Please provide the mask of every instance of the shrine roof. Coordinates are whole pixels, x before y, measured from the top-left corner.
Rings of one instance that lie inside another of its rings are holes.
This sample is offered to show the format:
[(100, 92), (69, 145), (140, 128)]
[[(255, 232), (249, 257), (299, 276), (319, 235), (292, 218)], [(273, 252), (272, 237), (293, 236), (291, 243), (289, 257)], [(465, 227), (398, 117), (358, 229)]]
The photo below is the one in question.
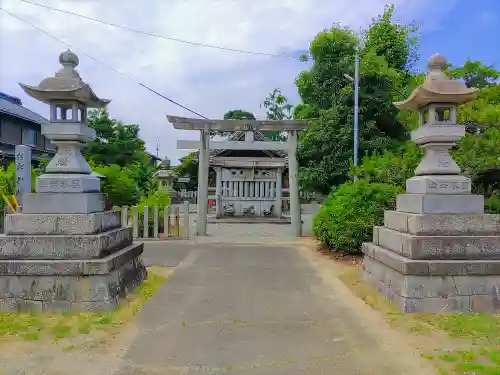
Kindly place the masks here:
[[(262, 150), (266, 155), (271, 158), (277, 158), (275, 157), (281, 158), (287, 156), (287, 152), (283, 150)], [(245, 131), (238, 131), (240, 132), (235, 132), (231, 134), (228, 138), (229, 141), (243, 141), (245, 138)], [(254, 140), (259, 141), (267, 141), (272, 142), (272, 140), (268, 138), (265, 134), (259, 131), (253, 132), (254, 136)], [(210, 152), (210, 157), (215, 157), (227, 152), (232, 153), (230, 152), (236, 150), (223, 150), (225, 149), (220, 150), (212, 149)]]

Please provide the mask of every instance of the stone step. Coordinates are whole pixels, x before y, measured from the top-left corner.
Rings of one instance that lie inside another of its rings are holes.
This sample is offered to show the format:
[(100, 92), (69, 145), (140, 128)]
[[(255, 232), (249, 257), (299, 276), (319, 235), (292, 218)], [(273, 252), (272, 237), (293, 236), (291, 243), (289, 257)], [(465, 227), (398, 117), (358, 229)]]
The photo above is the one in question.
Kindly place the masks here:
[(75, 235), (100, 233), (109, 230), (121, 227), (121, 213), (118, 211), (105, 211), (96, 213), (84, 214), (10, 214), (6, 215), (5, 228), (5, 234), (10, 235), (19, 235), (23, 234), (40, 235)]
[(374, 244), (375, 243), (363, 243), (362, 249), (364, 254), (382, 263), (404, 275), (431, 276), (477, 276), (500, 275), (500, 260), (415, 260), (407, 258), (392, 251)]
[(363, 280), (368, 282), (375, 286), (384, 297), (393, 302), (400, 311), (408, 313), (464, 313), (477, 312), (498, 313), (500, 309), (500, 275), (474, 276), (425, 276), (405, 275), (382, 263), (366, 255), (362, 265)]
[(123, 298), (145, 279), (147, 273), (140, 256), (143, 249), (143, 244), (135, 243), (122, 250), (103, 259), (82, 261), (58, 260), (54, 261), (34, 260), (28, 261), (24, 260), (4, 261), (0, 261), (0, 311), (28, 311), (32, 312), (49, 311), (95, 311), (115, 309)]
[(420, 214), (392, 211), (385, 211), (384, 216), (384, 226), (397, 231), (417, 235), (459, 236), (470, 235), (500, 235), (500, 215), (488, 214)]
[(384, 227), (375, 226), (373, 229), (373, 243), (387, 249), (411, 259), (424, 259), (428, 260), (439, 259), (449, 260), (472, 259), (496, 259), (500, 260), (500, 236), (418, 236), (411, 234), (401, 232)]
[(398, 194), (396, 202), (396, 210), (400, 212), (427, 214), (461, 214), (465, 213), (474, 214), (480, 214), (484, 213), (484, 196), (480, 195), (458, 194)]
[(101, 258), (131, 244), (132, 242), (132, 228), (128, 227), (122, 227), (97, 234), (71, 235), (12, 235), (0, 236), (0, 259), (82, 259)]
[(143, 252), (143, 243), (132, 243), (132, 244), (103, 258), (97, 259), (55, 259), (50, 260), (42, 259), (18, 259), (0, 260), (0, 276), (78, 276), (105, 275), (127, 263), (139, 257)]
[(22, 212), (28, 214), (42, 214), (46, 213), (63, 214), (85, 214), (99, 212), (103, 212), (105, 209), (105, 195), (102, 193), (97, 193), (92, 193), (25, 193), (23, 196), (23, 203)]

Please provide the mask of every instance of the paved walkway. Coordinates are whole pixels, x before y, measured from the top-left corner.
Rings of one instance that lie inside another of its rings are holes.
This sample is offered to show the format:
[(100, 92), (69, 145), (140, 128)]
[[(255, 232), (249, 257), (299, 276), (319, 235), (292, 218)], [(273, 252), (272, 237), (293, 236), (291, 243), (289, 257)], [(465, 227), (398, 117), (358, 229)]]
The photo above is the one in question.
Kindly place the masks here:
[(167, 281), (137, 316), (139, 332), (123, 358), (124, 362), (117, 374), (122, 375), (234, 374), (265, 375), (285, 374), (290, 375), (314, 374), (371, 375), (434, 374), (428, 368), (420, 367), (424, 363), (379, 317), (346, 290), (340, 282), (312, 262), (308, 255), (294, 247), (281, 244), (229, 243), (171, 241), (167, 243), (147, 243), (145, 257), (148, 263), (174, 265), (187, 255)]

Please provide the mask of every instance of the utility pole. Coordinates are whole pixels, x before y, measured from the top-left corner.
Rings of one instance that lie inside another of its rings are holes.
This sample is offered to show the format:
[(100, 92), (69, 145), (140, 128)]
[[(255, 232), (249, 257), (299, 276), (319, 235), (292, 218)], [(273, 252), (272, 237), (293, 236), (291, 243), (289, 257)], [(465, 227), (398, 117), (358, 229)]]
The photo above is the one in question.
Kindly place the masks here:
[(157, 158), (159, 155), (160, 143), (160, 139), (158, 136), (156, 139), (156, 154)]
[[(359, 103), (359, 65), (360, 59), (358, 51), (355, 56), (355, 66), (354, 89), (354, 142), (353, 146), (354, 150), (353, 161), (355, 168), (358, 164), (358, 125)], [(356, 182), (356, 176), (354, 176), (353, 181)]]

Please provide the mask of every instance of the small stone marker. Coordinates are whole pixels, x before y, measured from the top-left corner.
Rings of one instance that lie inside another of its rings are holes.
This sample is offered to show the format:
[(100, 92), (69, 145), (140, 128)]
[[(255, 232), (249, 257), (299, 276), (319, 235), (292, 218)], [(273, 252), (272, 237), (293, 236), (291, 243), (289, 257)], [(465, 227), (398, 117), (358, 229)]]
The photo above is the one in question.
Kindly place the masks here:
[(21, 145), (16, 145), (15, 148), (16, 185), (15, 195), (18, 201), (22, 206), (22, 200), (23, 194), (31, 192), (31, 149), (29, 146)]

